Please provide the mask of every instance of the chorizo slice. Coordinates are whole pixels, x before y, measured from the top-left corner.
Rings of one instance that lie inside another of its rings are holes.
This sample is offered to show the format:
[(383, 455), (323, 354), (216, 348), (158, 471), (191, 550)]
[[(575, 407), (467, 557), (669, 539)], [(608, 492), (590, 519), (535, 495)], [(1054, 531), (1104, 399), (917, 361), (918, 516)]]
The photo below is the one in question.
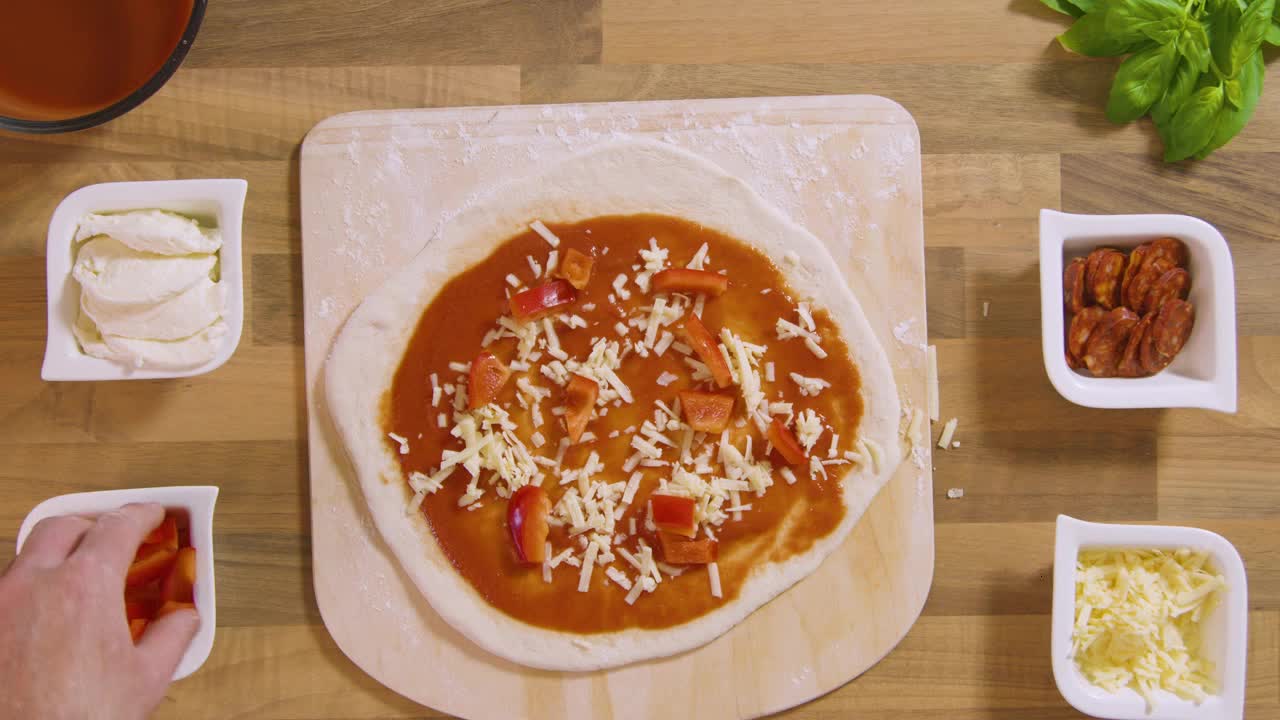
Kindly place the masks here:
[(1188, 300), (1172, 299), (1164, 303), (1158, 312), (1153, 314), (1154, 319), (1140, 346), (1140, 360), (1144, 369), (1151, 374), (1159, 373), (1170, 364), (1188, 340), (1194, 325), (1194, 306)]
[(1096, 306), (1085, 307), (1073, 317), (1068, 331), (1067, 344), (1067, 354), (1076, 360), (1076, 367), (1080, 367), (1080, 360), (1083, 355), (1090, 335), (1105, 316), (1107, 312)]
[(1145, 305), (1147, 297), (1151, 288), (1164, 272), (1173, 268), (1165, 266), (1164, 261), (1157, 260), (1153, 266), (1152, 259), (1149, 255), (1144, 261), (1143, 267), (1138, 270), (1123, 301), (1123, 305), (1136, 312), (1141, 312)]
[(1137, 273), (1141, 268), (1145, 259), (1151, 248), (1151, 243), (1145, 243), (1135, 248), (1130, 254), (1123, 277), (1121, 287), (1121, 303), (1127, 306), (1129, 305), (1130, 290), (1133, 281)]
[(1118, 377), (1129, 378), (1135, 378), (1145, 376), (1146, 372), (1143, 367), (1140, 357), (1141, 344), (1155, 318), (1155, 314), (1146, 314), (1133, 329), (1125, 346), (1124, 352), (1117, 368)]
[(1063, 282), (1064, 307), (1068, 313), (1076, 314), (1085, 308), (1084, 297), (1085, 281), (1084, 277), (1086, 262), (1085, 258), (1075, 258), (1069, 263), (1064, 271)]
[(1128, 308), (1118, 307), (1107, 313), (1090, 335), (1082, 359), (1089, 370), (1096, 378), (1115, 377), (1130, 334), (1139, 321), (1139, 316)]
[(1093, 250), (1086, 258), (1086, 262), (1084, 275), (1085, 289), (1085, 295), (1084, 300), (1085, 304), (1094, 304), (1098, 301), (1091, 292), (1098, 267), (1101, 262), (1106, 255), (1111, 252), (1117, 252), (1113, 249), (1104, 247)]
[(1115, 250), (1104, 249), (1099, 252), (1097, 263), (1093, 267), (1088, 279), (1087, 295), (1093, 298), (1096, 303), (1104, 309), (1109, 310), (1121, 305), (1120, 292), (1122, 285), (1122, 279), (1127, 258), (1123, 253)]
[(1155, 313), (1170, 299), (1186, 299), (1190, 286), (1190, 274), (1184, 268), (1174, 268), (1165, 272), (1153, 283), (1144, 300), (1144, 305), (1139, 311), (1143, 313)]
[(1188, 252), (1184, 243), (1176, 238), (1166, 237), (1152, 242), (1150, 256), (1151, 260), (1157, 260), (1162, 263), (1168, 263), (1170, 267), (1186, 267), (1188, 260)]

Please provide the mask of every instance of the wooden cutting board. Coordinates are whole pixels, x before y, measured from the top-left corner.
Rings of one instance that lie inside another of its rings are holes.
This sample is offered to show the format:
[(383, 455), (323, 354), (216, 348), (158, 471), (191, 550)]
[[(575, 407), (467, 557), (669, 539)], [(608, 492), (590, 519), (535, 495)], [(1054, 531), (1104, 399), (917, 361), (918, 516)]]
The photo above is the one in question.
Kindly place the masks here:
[(804, 703), (851, 680), (889, 653), (916, 620), (931, 586), (934, 557), (929, 433), (870, 507), (845, 544), (814, 573), (710, 645), (678, 656), (603, 672), (568, 674), (530, 670), (490, 656), (445, 624), (404, 575), (373, 527), (329, 419), (318, 382), (333, 337), (361, 299), (423, 247), (443, 223), (504, 179), (525, 175), (600, 141), (639, 136), (669, 142), (706, 157), (732, 172), (826, 242), (891, 358), (905, 412), (927, 408), (920, 144), (915, 123), (903, 107), (872, 95), (360, 112), (330, 117), (308, 133), (300, 154), (314, 584), (321, 615), (337, 643), (357, 666), (398, 693), (438, 710), (470, 718), (742, 718), (759, 716)]

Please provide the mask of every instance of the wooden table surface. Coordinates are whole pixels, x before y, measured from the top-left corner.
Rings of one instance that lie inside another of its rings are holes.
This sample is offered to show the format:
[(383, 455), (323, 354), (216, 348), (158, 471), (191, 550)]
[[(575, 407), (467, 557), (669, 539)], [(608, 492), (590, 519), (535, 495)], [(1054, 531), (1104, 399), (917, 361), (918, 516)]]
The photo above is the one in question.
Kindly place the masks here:
[[(1053, 519), (1060, 511), (1090, 520), (1188, 523), (1221, 532), (1242, 551), (1250, 577), (1249, 717), (1280, 717), (1280, 298), (1280, 74), (1274, 68), (1254, 121), (1227, 149), (1196, 165), (1165, 166), (1155, 159), (1158, 143), (1147, 123), (1113, 128), (1101, 114), (1114, 63), (1071, 57), (1051, 42), (1064, 21), (1032, 0), (913, 0), (909, 3), (749, 0), (568, 0), (564, 2), (369, 0), (214, 0), (188, 61), (164, 89), (139, 109), (105, 127), (61, 137), (0, 135), (0, 543), (3, 564), (25, 512), (46, 496), (72, 491), (166, 484), (221, 485), (215, 532), (220, 624), (212, 657), (201, 671), (171, 688), (160, 718), (423, 718), (439, 716), (382, 688), (347, 661), (325, 630), (311, 591), (302, 346), (297, 147), (312, 124), (336, 112), (376, 108), (868, 92), (894, 98), (913, 112), (922, 133), (930, 334), (939, 349), (943, 417), (959, 416), (961, 448), (936, 455), (937, 563), (933, 589), (923, 615), (899, 648), (860, 679), (788, 715), (797, 718), (1078, 718), (1054, 689), (1048, 652)], [(246, 327), (231, 363), (206, 377), (174, 381), (49, 384), (38, 378), (45, 335), (44, 241), (50, 214), (66, 192), (95, 181), (241, 176), (250, 182), (245, 225)], [(1230, 417), (1206, 411), (1096, 411), (1073, 406), (1054, 393), (1043, 370), (1038, 332), (1037, 211), (1043, 207), (1085, 212), (1177, 212), (1201, 216), (1225, 233), (1236, 261), (1240, 412)], [(965, 488), (964, 499), (945, 499), (949, 487)]]

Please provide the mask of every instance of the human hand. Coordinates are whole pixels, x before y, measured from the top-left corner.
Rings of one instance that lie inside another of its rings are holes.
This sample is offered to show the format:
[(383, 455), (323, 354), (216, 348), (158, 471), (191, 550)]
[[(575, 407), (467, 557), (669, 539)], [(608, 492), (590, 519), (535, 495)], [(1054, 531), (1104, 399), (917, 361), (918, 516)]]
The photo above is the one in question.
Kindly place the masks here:
[(199, 616), (189, 609), (171, 613), (149, 624), (136, 647), (131, 638), (124, 606), (125, 575), (143, 538), (162, 521), (164, 510), (157, 504), (132, 504), (92, 519), (74, 516), (47, 518), (35, 526), (18, 556), (0, 577), (0, 677), (5, 681), (0, 696), (0, 718), (133, 720), (147, 717), (161, 701), (179, 661), (199, 627)]

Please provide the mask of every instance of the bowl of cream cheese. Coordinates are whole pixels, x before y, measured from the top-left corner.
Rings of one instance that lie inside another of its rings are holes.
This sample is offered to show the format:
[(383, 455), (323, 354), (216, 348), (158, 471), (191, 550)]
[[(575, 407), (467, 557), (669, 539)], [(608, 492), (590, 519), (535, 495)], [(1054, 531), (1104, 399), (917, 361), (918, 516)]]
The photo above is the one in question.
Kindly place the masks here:
[(239, 178), (198, 180), (106, 183), (87, 186), (68, 195), (53, 213), (47, 243), (48, 336), (42, 374), (44, 380), (101, 380), (187, 377), (210, 372), (229, 360), (238, 345), (243, 325), (243, 286), (241, 248), (241, 227), (247, 183)]

